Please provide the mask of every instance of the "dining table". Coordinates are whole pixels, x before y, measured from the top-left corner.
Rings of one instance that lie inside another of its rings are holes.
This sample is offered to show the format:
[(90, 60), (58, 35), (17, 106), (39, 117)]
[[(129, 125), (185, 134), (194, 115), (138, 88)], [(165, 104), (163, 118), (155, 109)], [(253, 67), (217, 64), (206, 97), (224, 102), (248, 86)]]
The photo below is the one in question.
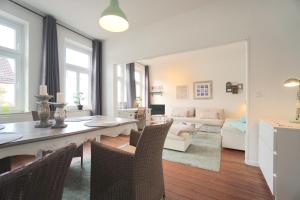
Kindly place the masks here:
[[(18, 155), (36, 155), (42, 151), (53, 151), (69, 144), (74, 143), (79, 146), (85, 142), (92, 140), (100, 141), (101, 135), (115, 137), (121, 134), (128, 135), (130, 134), (131, 129), (137, 129), (137, 120), (132, 119), (104, 116), (85, 116), (87, 117), (72, 118), (64, 120), (68, 127), (62, 128), (35, 128), (35, 126), (38, 122), (34, 121), (30, 121), (11, 123), (1, 124), (4, 128), (0, 130), (0, 174), (1, 172), (1, 168), (8, 168), (10, 157)], [(1, 139), (8, 137), (9, 139), (6, 141)]]

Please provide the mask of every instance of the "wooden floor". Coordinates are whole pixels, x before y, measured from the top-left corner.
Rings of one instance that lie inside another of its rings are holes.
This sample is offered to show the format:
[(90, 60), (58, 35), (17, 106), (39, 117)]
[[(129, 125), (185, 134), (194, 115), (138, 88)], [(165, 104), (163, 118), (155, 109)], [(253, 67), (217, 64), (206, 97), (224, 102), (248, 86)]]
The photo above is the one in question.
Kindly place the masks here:
[[(274, 200), (259, 169), (260, 168), (248, 166), (244, 164), (244, 152), (224, 149), (222, 151), (221, 168), (220, 172), (215, 172), (187, 166), (173, 162), (165, 161), (163, 163), (165, 179), (166, 191), (167, 200), (211, 200), (215, 199), (220, 200)], [(128, 142), (128, 136), (120, 136), (115, 138), (107, 137), (102, 137), (100, 141), (106, 144), (117, 147)], [(32, 160), (32, 157), (26, 156), (19, 157), (14, 160), (13, 165), (15, 167), (28, 161)], [(85, 155), (90, 154), (90, 145), (86, 144), (84, 150)]]

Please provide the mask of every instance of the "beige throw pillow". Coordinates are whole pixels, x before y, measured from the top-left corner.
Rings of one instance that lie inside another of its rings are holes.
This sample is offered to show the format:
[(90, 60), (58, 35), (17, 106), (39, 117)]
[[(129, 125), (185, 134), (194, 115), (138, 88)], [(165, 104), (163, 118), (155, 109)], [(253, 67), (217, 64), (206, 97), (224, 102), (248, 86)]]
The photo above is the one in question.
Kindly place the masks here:
[(189, 107), (188, 109), (187, 107), (186, 117), (194, 117), (195, 115), (195, 108), (191, 107)]

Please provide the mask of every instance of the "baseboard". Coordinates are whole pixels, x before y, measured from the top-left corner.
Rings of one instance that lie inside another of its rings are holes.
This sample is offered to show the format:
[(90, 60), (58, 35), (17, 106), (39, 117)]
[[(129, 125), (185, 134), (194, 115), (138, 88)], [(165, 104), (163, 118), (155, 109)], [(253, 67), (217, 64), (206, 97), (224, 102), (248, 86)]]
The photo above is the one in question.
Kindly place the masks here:
[(250, 160), (245, 159), (245, 164), (252, 166), (254, 166), (259, 167), (259, 165), (258, 161)]

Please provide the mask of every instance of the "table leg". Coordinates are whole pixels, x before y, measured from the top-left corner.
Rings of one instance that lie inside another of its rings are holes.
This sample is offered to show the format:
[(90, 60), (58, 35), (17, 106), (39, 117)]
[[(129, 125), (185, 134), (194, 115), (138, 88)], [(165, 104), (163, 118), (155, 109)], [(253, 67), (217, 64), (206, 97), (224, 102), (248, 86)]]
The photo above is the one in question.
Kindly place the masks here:
[(0, 160), (0, 174), (11, 170), (11, 161), (10, 157), (5, 158), (1, 159)]
[(96, 142), (100, 142), (100, 140), (101, 136), (97, 136), (96, 138)]

